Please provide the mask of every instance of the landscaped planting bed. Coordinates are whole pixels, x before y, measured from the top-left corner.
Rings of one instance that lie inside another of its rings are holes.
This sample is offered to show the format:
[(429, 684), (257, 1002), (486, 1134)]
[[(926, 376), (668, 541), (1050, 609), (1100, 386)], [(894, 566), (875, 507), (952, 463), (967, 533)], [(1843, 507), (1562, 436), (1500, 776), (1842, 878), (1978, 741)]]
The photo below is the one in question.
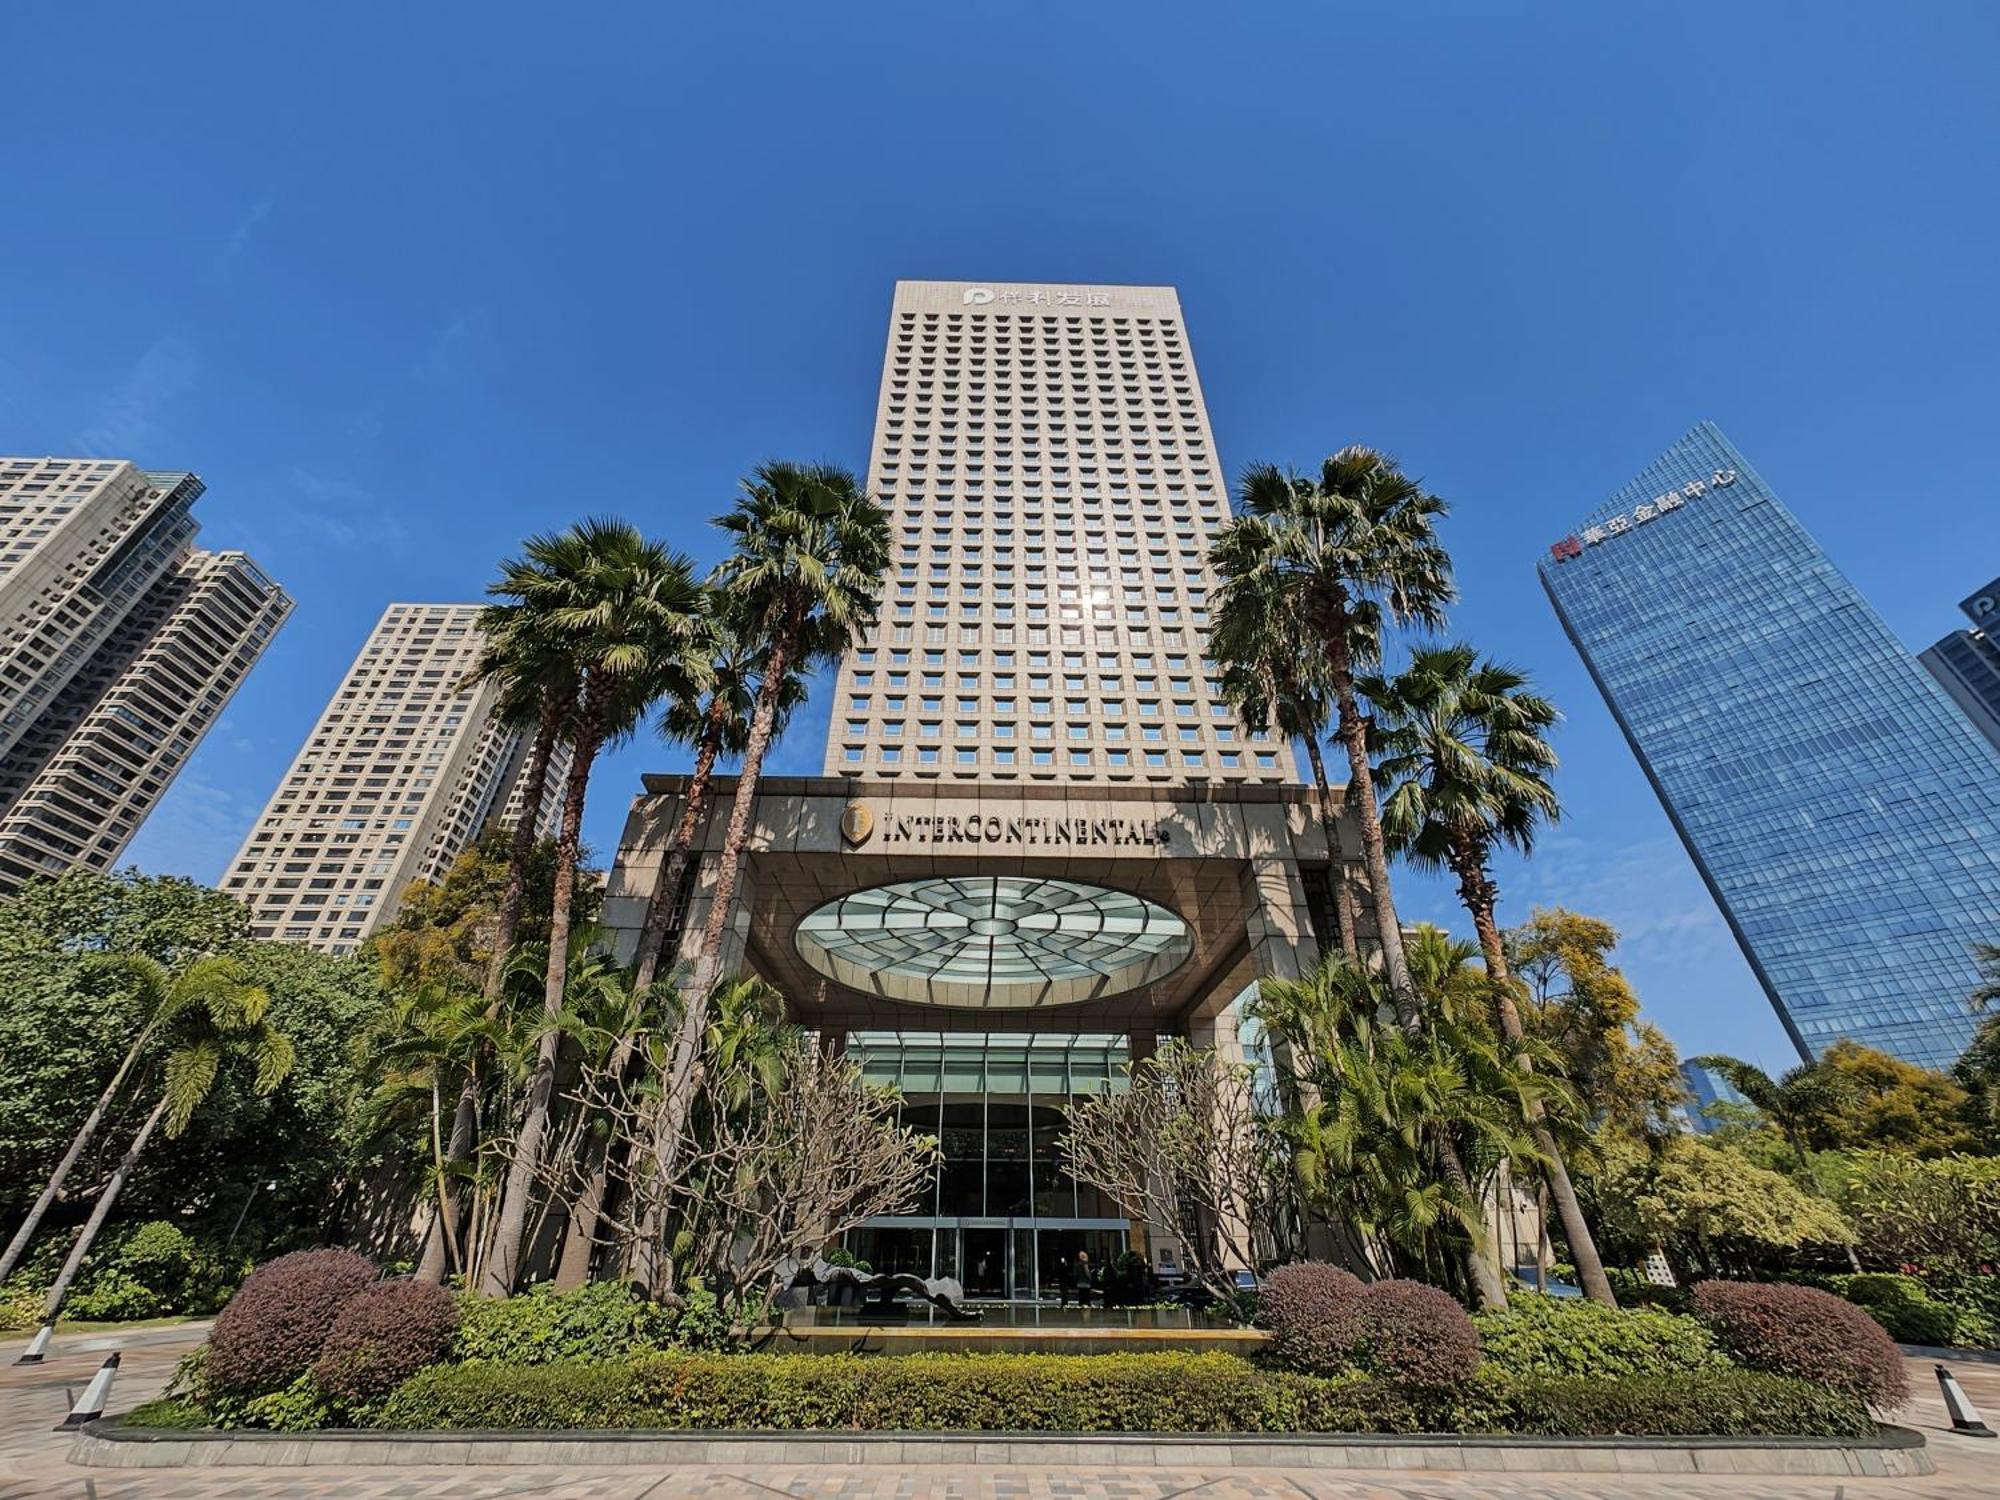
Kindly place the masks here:
[(1265, 1304), (1272, 1354), (1252, 1359), (1224, 1353), (1044, 1354), (779, 1354), (713, 1347), (721, 1330), (695, 1311), (670, 1314), (610, 1286), (488, 1303), (406, 1283), (364, 1282), (348, 1259), (323, 1254), (278, 1262), (252, 1278), (169, 1396), (129, 1416), (129, 1428), (417, 1432), (1516, 1434), (1525, 1437), (1869, 1438), (1880, 1431), (1872, 1415), (1902, 1399), (1902, 1367), (1884, 1333), (1853, 1306), (1807, 1288), (1709, 1284), (1695, 1298), (1702, 1317), (1550, 1303), (1524, 1295), (1511, 1311), (1472, 1320), (1444, 1293), (1411, 1282), (1362, 1283), (1330, 1267), (1288, 1267), (1273, 1276)]

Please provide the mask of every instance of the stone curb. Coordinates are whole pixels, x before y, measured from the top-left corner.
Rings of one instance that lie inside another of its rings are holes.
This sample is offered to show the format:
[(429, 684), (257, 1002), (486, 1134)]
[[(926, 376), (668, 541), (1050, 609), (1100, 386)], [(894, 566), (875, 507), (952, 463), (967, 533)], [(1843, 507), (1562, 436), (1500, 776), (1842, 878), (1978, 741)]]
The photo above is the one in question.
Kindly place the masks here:
[(963, 1465), (983, 1467), (1402, 1470), (1518, 1472), (1914, 1477), (1936, 1472), (1922, 1433), (1886, 1426), (1874, 1440), (1715, 1438), (1558, 1438), (1442, 1435), (984, 1434), (683, 1433), (343, 1432), (314, 1436), (261, 1432), (186, 1432), (124, 1429), (114, 1417), (81, 1427), (70, 1454), (71, 1464), (106, 1468), (374, 1466), (696, 1466)]

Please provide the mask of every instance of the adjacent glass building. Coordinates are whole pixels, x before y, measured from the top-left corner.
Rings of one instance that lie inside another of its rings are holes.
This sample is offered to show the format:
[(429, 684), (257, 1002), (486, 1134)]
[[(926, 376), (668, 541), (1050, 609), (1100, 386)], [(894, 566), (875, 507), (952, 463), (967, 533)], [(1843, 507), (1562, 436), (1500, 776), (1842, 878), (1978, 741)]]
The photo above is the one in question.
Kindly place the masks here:
[(1918, 657), (1978, 730), (1994, 745), (2000, 748), (2000, 642), (1996, 642), (1989, 630), (2000, 621), (2000, 579), (1996, 579), (1962, 602), (1959, 607), (1973, 623), (1973, 629), (1954, 631)]
[(1975, 1029), (1965, 998), (1978, 982), (1970, 946), (2000, 935), (2000, 758), (1713, 424), (1698, 426), (1553, 548), (1539, 567), (1545, 589), (1796, 1046), (1809, 1057), (1845, 1037), (1931, 1067), (1949, 1067)]

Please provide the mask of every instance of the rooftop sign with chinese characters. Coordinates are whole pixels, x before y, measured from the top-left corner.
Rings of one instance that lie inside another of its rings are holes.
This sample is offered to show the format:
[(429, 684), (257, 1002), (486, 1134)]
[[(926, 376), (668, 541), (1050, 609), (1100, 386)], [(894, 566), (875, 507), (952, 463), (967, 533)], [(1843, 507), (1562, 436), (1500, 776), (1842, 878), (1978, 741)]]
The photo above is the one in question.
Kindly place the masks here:
[(1564, 538), (1551, 546), (1551, 555), (1559, 563), (1582, 555), (1587, 546), (1595, 546), (1629, 531), (1706, 494), (1711, 489), (1725, 488), (1736, 483), (1737, 475), (1733, 469), (1719, 469), (1714, 471), (1709, 481), (1692, 481), (1678, 490), (1670, 490), (1634, 507), (1629, 513), (1619, 513)]
[(996, 290), (979, 286), (967, 287), (962, 294), (962, 305), (977, 306), (1110, 307), (1113, 299), (1109, 293), (1071, 289), (1010, 289)]

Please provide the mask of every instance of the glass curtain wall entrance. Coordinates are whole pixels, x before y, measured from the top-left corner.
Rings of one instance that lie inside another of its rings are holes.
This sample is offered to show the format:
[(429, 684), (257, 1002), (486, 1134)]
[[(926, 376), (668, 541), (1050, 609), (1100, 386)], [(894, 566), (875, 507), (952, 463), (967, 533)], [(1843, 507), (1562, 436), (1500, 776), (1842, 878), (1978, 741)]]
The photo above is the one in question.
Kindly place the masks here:
[(900, 1090), (902, 1123), (939, 1139), (943, 1160), (921, 1213), (876, 1219), (848, 1235), (845, 1248), (875, 1269), (959, 1279), (971, 1299), (1018, 1302), (1059, 1301), (1081, 1253), (1100, 1269), (1133, 1246), (1130, 1223), (1110, 1200), (1066, 1171), (1059, 1148), (1064, 1106), (1082, 1097), (1124, 1087), (1129, 1045), (1123, 1036), (861, 1032), (849, 1034), (846, 1049), (868, 1080)]

